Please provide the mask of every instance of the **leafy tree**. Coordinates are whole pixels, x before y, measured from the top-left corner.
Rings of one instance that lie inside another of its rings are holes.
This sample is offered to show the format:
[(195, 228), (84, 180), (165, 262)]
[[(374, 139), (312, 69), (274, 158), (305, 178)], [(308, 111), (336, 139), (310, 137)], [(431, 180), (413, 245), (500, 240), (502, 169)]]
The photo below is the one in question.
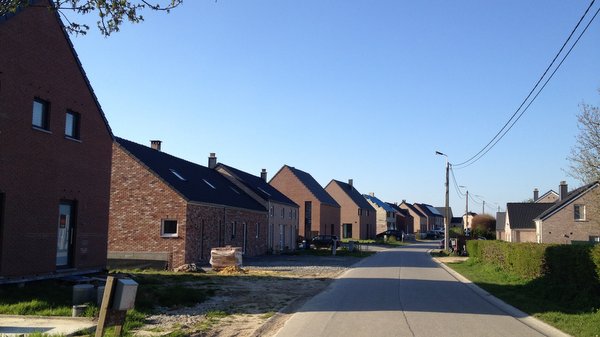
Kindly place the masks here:
[(112, 33), (119, 31), (120, 27), (125, 19), (133, 23), (138, 23), (144, 20), (141, 12), (147, 9), (149, 10), (171, 12), (169, 11), (182, 4), (183, 0), (156, 0), (164, 2), (153, 4), (146, 0), (55, 0), (49, 5), (43, 5), (27, 0), (4, 0), (0, 2), (0, 13), (15, 12), (20, 8), (29, 6), (32, 7), (46, 7), (51, 10), (56, 10), (64, 17), (67, 22), (66, 28), (69, 33), (85, 35), (89, 29), (87, 25), (69, 21), (64, 13), (65, 11), (69, 10), (82, 15), (93, 13), (97, 13), (98, 17), (97, 25), (102, 35), (108, 36)]
[(488, 214), (481, 214), (473, 217), (471, 221), (472, 235), (474, 237), (484, 237), (488, 239), (495, 239), (496, 219)]
[(595, 181), (600, 180), (600, 110), (598, 107), (583, 103), (580, 106), (580, 112), (578, 116), (578, 125), (579, 133), (576, 138), (576, 145), (571, 149), (571, 153), (567, 160), (571, 161), (569, 174), (573, 177), (585, 183), (589, 183)]

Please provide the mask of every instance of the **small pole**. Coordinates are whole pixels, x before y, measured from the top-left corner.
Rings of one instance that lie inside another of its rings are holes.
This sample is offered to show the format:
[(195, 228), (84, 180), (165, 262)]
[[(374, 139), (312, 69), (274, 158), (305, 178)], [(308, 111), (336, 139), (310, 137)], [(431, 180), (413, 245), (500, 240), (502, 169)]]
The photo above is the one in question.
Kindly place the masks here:
[[(101, 305), (98, 322), (95, 334), (95, 337), (101, 337), (104, 335), (104, 331), (106, 327), (108, 319), (108, 314), (109, 316), (108, 310), (114, 290), (114, 287), (116, 283), (116, 278), (112, 276), (108, 276), (107, 279)], [(116, 334), (116, 329), (115, 333), (118, 337), (121, 334)]]

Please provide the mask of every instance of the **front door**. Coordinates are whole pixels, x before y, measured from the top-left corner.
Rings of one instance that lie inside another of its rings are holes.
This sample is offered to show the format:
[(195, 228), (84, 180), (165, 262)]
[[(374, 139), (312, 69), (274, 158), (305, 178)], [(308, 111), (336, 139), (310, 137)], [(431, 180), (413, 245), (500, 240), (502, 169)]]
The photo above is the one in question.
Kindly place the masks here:
[(57, 240), (57, 244), (56, 267), (61, 268), (70, 267), (72, 262), (72, 252), (74, 228), (75, 224), (74, 217), (74, 208), (72, 203), (62, 202), (59, 207), (58, 231)]

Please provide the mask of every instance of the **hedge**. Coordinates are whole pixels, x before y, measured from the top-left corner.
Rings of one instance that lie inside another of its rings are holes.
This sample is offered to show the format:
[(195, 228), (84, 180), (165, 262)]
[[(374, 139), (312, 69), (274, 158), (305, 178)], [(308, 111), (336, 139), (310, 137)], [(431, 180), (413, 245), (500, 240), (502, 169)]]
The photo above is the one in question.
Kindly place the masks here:
[(570, 245), (523, 243), (511, 243), (502, 241), (471, 240), (467, 242), (467, 250), (471, 259), (476, 262), (491, 264), (504, 271), (528, 280), (537, 280), (546, 287), (545, 292), (564, 297), (595, 296), (600, 296), (600, 245)]

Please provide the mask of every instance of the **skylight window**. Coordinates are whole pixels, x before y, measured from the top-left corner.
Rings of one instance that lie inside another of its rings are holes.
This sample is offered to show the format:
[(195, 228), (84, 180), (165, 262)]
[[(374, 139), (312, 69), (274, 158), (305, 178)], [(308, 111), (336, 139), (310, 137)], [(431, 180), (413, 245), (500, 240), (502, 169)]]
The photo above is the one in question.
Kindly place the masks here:
[(232, 190), (236, 193), (239, 194), (241, 193), (234, 188), (235, 187), (230, 186), (231, 190)]
[(260, 191), (269, 196), (271, 196), (271, 194), (267, 192), (263, 189), (261, 187), (257, 187)]
[(202, 180), (209, 186), (214, 189), (216, 189), (216, 187), (210, 183), (205, 179)]
[(179, 173), (175, 170), (174, 169), (170, 169), (170, 172), (178, 178), (183, 181), (186, 181), (186, 179)]

